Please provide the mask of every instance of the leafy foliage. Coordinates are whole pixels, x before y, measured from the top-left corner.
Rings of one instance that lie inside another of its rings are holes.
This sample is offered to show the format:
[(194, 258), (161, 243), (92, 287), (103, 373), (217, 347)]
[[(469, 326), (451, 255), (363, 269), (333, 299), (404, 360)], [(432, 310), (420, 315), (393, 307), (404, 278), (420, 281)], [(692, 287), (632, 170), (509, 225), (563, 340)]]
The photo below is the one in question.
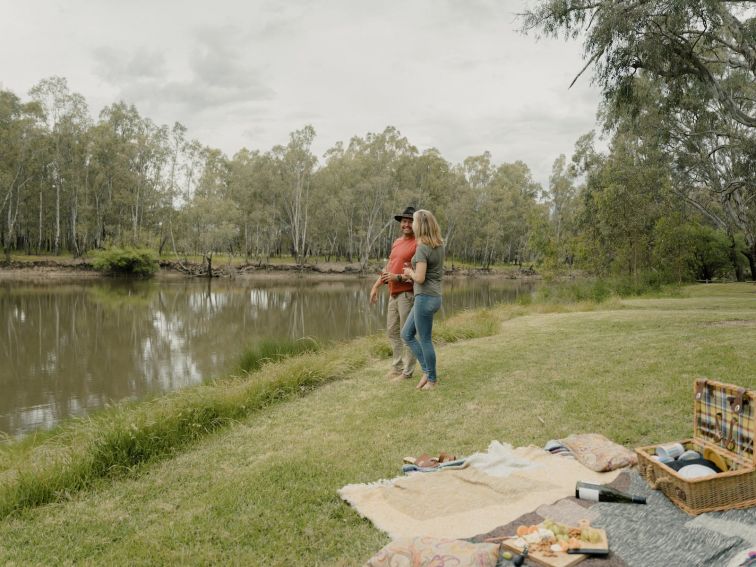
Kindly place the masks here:
[[(485, 268), (504, 263), (556, 273), (580, 270), (599, 275), (633, 275), (652, 270), (678, 282), (693, 277), (687, 262), (677, 261), (659, 247), (674, 230), (668, 222), (708, 226), (731, 244), (712, 248), (714, 254), (725, 255), (730, 263), (715, 270), (719, 277), (745, 278), (744, 261), (747, 257), (752, 277), (756, 277), (756, 201), (753, 197), (756, 156), (753, 128), (724, 115), (722, 101), (684, 73), (675, 79), (651, 71), (651, 63), (662, 65), (647, 53), (648, 66), (622, 68), (631, 58), (614, 43), (603, 49), (599, 44), (619, 14), (639, 20), (618, 24), (618, 35), (638, 36), (625, 47), (648, 51), (654, 47), (637, 32), (644, 26), (681, 26), (674, 18), (662, 23), (649, 9), (658, 2), (623, 7), (604, 0), (600, 9), (574, 2), (544, 2), (528, 22), (548, 33), (579, 27), (595, 16), (596, 32), (587, 48), (607, 55), (598, 70), (608, 95), (601, 114), (612, 141), (608, 154), (596, 152), (592, 133), (578, 139), (572, 158), (557, 157), (547, 188), (538, 185), (524, 162), (495, 163), (488, 151), (451, 164), (434, 147), (421, 151), (393, 127), (356, 136), (327, 150), (321, 164), (311, 150), (316, 133), (310, 125), (292, 133), (287, 143), (265, 151), (243, 149), (231, 158), (186, 136), (186, 127), (156, 125), (133, 106), (118, 102), (105, 108), (95, 122), (89, 118), (86, 103), (60, 76), (42, 80), (31, 92), (31, 103), (0, 90), (0, 139), (6, 159), (0, 161), (0, 243), (9, 259), (12, 251), (82, 254), (108, 245), (157, 250), (159, 255), (203, 257), (210, 266), (214, 253), (227, 254), (230, 263), (269, 263), (287, 255), (302, 264), (316, 257), (359, 264), (366, 271), (369, 262), (386, 258), (396, 234), (393, 214), (409, 205), (432, 209), (442, 225), (450, 268), (457, 263)], [(711, 47), (702, 39), (696, 53), (717, 80), (724, 80), (739, 109), (750, 113), (753, 83), (741, 80), (751, 71), (710, 63)], [(693, 240), (677, 238), (681, 254), (687, 259)], [(677, 1), (671, 3), (676, 18), (693, 13)], [(138, 271), (115, 260), (109, 271)], [(723, 50), (749, 45), (748, 33)], [(746, 55), (736, 52), (731, 59), (741, 65)], [(726, 33), (708, 28), (702, 38)], [(736, 26), (721, 13), (720, 24)], [(625, 71), (608, 72), (610, 62)]]
[(268, 362), (277, 362), (289, 357), (305, 353), (310, 353), (319, 351), (321, 347), (314, 339), (308, 338), (304, 338), (297, 340), (282, 340), (266, 339), (262, 340), (244, 352), (241, 357), (239, 365), (241, 370), (248, 372), (256, 371), (264, 364)]
[[(685, 207), (692, 207), (731, 240), (742, 233), (748, 246), (741, 253), (748, 258), (752, 278), (756, 280), (756, 202), (753, 197), (756, 178), (756, 18), (752, 7), (736, 2), (714, 2), (707, 0), (655, 0), (640, 2), (605, 0), (587, 3), (582, 0), (544, 0), (523, 15), (523, 28), (554, 36), (582, 37), (587, 63), (577, 76), (592, 67), (594, 80), (602, 87), (605, 102), (602, 114), (607, 130), (633, 137), (646, 147), (655, 148), (664, 161), (670, 188), (685, 206), (676, 210), (686, 215)], [(738, 279), (743, 278), (739, 260), (730, 258)]]
[(146, 249), (126, 248), (110, 248), (110, 249), (99, 251), (95, 253), (92, 263), (96, 270), (114, 274), (145, 276), (150, 276), (156, 272), (158, 268), (157, 260), (154, 251)]
[(657, 247), (657, 253), (664, 263), (669, 263), (669, 270), (676, 272), (679, 280), (693, 280), (707, 281), (728, 275), (732, 267), (729, 253), (731, 245), (724, 234), (709, 227), (690, 223), (671, 225), (665, 223), (656, 230), (662, 240)]

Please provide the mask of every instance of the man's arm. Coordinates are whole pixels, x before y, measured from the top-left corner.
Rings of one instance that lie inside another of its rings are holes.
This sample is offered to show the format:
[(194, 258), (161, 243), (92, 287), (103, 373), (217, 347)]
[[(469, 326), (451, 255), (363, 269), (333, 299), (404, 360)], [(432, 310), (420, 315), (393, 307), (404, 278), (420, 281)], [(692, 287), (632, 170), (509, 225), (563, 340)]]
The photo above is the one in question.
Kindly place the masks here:
[(370, 297), (370, 304), (376, 304), (378, 297), (378, 292), (380, 288), (384, 283), (383, 278), (383, 272), (378, 278), (371, 288)]
[(370, 296), (370, 304), (376, 304), (378, 297), (378, 292), (381, 286), (388, 283), (391, 276), (396, 276), (395, 274), (391, 274), (387, 271), (388, 267), (388, 261), (378, 278), (373, 285), (371, 289)]

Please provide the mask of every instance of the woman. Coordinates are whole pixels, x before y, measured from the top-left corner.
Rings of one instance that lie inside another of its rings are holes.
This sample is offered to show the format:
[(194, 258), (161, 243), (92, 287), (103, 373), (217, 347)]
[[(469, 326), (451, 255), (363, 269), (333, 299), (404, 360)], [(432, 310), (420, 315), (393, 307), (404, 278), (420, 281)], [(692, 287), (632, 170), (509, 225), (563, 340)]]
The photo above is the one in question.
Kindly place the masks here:
[(406, 321), (401, 334), (402, 338), (412, 351), (424, 372), (423, 376), (416, 387), (423, 390), (432, 390), (437, 382), (435, 350), (432, 341), (432, 333), (433, 317), (442, 305), (441, 285), (445, 253), (439, 225), (431, 212), (421, 209), (414, 213), (412, 226), (417, 242), (417, 249), (412, 259), (411, 266), (404, 269), (405, 278), (414, 282), (414, 305)]

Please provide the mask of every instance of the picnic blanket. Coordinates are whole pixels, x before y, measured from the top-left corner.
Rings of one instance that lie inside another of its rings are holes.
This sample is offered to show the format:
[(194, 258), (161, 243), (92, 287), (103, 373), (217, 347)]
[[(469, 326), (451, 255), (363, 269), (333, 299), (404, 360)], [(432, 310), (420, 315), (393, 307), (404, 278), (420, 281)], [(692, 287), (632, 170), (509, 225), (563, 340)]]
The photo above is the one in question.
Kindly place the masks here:
[(507, 523), (541, 506), (574, 494), (575, 484), (579, 480), (608, 484), (617, 477), (619, 471), (597, 473), (576, 461), (557, 456), (534, 446), (513, 448), (509, 445), (493, 442), (488, 451), (470, 456), (464, 468), (443, 469), (432, 473), (413, 473), (408, 476), (370, 483), (348, 485), (339, 490), (339, 495), (379, 529), (394, 539), (404, 537), (427, 536), (446, 538), (468, 538)]
[(569, 497), (550, 505), (544, 505), (508, 523), (468, 539), (472, 542), (484, 542), (490, 538), (513, 534), (519, 525), (537, 524), (548, 518), (574, 526), (579, 519), (589, 519), (592, 524), (607, 531), (611, 553), (608, 559), (588, 558), (579, 566), (592, 567), (645, 567), (706, 566), (739, 567), (750, 550), (756, 549), (756, 507), (724, 512), (708, 513), (693, 517), (679, 509), (660, 492), (651, 490), (636, 471), (625, 471), (610, 484), (619, 490), (647, 496), (647, 505), (600, 503), (587, 502)]

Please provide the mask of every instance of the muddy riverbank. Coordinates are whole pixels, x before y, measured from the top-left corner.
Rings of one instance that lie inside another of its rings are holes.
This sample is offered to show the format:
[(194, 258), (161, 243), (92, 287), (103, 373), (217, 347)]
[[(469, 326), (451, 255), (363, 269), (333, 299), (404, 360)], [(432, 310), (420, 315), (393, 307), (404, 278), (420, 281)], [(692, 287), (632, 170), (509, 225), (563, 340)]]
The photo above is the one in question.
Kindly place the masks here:
[[(315, 278), (341, 276), (368, 278), (376, 277), (383, 265), (377, 263), (369, 265), (366, 270), (361, 270), (360, 264), (341, 262), (323, 262), (299, 265), (293, 263), (261, 263), (235, 264), (219, 263), (213, 266), (212, 277), (228, 278), (249, 276), (271, 278), (298, 276)], [(0, 263), (0, 279), (25, 280), (53, 280), (71, 278), (104, 278), (109, 276), (94, 269), (92, 263), (86, 259), (61, 258), (55, 259), (16, 260)], [(452, 267), (446, 270), (446, 276), (477, 277), (493, 277), (509, 279), (536, 279), (540, 276), (534, 269), (513, 267), (506, 269), (495, 268), (489, 269)], [(160, 269), (155, 276), (159, 278), (208, 277), (206, 264), (168, 260), (159, 260)]]

